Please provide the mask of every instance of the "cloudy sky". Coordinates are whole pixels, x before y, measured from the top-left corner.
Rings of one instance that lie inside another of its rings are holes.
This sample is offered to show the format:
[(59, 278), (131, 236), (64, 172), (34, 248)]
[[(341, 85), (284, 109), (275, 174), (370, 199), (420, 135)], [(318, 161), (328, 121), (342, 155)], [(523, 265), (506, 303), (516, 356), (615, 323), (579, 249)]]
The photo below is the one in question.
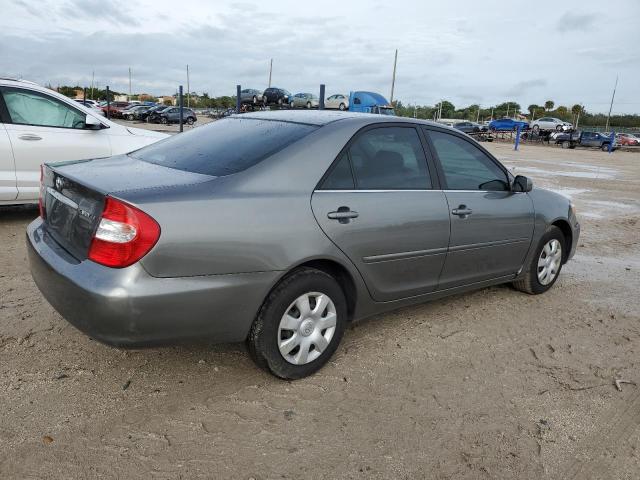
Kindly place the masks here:
[(584, 104), (589, 111), (607, 112), (616, 75), (620, 76), (614, 113), (640, 113), (640, 0), (587, 1), (581, 0), (521, 2), (489, 0), (426, 1), (420, 0), (325, 0), (318, 2), (283, 0), (255, 1), (135, 0), (0, 0), (0, 76), (18, 76), (41, 83), (90, 85), (93, 70), (97, 84), (127, 92), (129, 66), (133, 71), (133, 93), (172, 94), (178, 84), (186, 84), (186, 64), (190, 67), (191, 90), (216, 96), (233, 94), (237, 83), (253, 88), (266, 88), (270, 57), (274, 61), (272, 84), (294, 92), (317, 91), (319, 83), (326, 83), (328, 94), (359, 89), (375, 90), (389, 96), (395, 48), (399, 50), (395, 98), (407, 103), (433, 104), (444, 97), (459, 107), (474, 103), (486, 106), (513, 99), (523, 106), (551, 99), (558, 105)]

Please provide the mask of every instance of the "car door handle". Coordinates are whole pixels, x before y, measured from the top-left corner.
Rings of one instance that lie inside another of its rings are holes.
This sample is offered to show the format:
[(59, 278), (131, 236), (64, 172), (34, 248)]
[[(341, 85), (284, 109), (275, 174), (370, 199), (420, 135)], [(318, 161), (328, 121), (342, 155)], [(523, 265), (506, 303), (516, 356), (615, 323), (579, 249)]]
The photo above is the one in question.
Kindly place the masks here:
[(452, 210), (451, 212), (454, 216), (455, 215), (462, 217), (465, 217), (472, 214), (473, 213), (472, 209), (468, 208), (464, 205), (461, 205), (457, 208)]
[(23, 134), (18, 137), (22, 140), (31, 141), (37, 141), (42, 139), (43, 138), (39, 136), (34, 134)]
[(350, 210), (350, 207), (339, 207), (337, 211), (328, 212), (327, 217), (330, 219), (338, 220), (341, 223), (349, 223), (350, 219), (356, 218), (359, 216), (358, 212)]

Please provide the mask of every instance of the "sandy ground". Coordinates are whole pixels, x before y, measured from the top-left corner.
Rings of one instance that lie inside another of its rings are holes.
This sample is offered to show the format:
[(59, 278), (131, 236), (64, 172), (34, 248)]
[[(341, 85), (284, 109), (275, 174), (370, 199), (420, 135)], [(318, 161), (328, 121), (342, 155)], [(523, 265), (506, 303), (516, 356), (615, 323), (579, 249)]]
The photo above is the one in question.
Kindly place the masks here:
[(285, 478), (582, 479), (637, 479), (640, 475), (640, 387), (625, 383), (617, 391), (614, 378), (640, 383), (640, 154), (566, 150), (528, 145), (515, 153), (509, 145), (495, 144), (487, 147), (517, 172), (532, 176), (535, 183), (570, 195), (577, 206), (583, 230), (576, 258), (566, 265), (556, 286), (544, 296), (527, 296), (505, 285), (397, 311), (351, 326), (333, 361), (315, 376), (296, 382), (280, 381), (254, 368), (242, 345), (180, 347), (127, 351), (101, 345), (72, 328), (44, 301), (30, 277), (25, 256), (24, 229), (37, 211), (23, 208), (0, 209), (0, 433), (0, 478), (111, 478), (134, 479), (214, 478), (263, 479)]

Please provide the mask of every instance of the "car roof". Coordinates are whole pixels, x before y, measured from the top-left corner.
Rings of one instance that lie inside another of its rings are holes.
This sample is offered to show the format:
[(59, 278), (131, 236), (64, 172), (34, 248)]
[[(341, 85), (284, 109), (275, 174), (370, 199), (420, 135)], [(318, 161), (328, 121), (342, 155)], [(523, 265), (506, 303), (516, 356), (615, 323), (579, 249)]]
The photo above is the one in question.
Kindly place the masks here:
[(352, 123), (360, 123), (364, 125), (372, 123), (412, 123), (442, 127), (443, 126), (431, 121), (417, 119), (409, 117), (400, 117), (385, 115), (327, 110), (278, 110), (274, 111), (268, 111), (233, 115), (232, 117), (289, 122), (321, 126), (340, 121)]

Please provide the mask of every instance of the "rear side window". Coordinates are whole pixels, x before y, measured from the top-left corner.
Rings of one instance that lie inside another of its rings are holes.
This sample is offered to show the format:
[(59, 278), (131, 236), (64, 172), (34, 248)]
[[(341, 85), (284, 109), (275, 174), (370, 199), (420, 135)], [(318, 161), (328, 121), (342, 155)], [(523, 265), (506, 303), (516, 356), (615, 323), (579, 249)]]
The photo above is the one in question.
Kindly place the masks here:
[(413, 127), (382, 127), (368, 130), (358, 135), (347, 150), (338, 159), (320, 187), (324, 190), (343, 189), (376, 190), (428, 189), (432, 186), (422, 145), (417, 132)]
[(304, 137), (319, 127), (315, 126), (285, 122), (245, 118), (226, 118), (145, 147), (130, 154), (134, 158), (175, 169), (214, 176), (226, 176), (242, 171), (258, 163)]
[(368, 130), (358, 136), (349, 149), (349, 154), (358, 189), (426, 189), (431, 188), (431, 181), (428, 173), (426, 159), (418, 133), (413, 127), (384, 127)]

